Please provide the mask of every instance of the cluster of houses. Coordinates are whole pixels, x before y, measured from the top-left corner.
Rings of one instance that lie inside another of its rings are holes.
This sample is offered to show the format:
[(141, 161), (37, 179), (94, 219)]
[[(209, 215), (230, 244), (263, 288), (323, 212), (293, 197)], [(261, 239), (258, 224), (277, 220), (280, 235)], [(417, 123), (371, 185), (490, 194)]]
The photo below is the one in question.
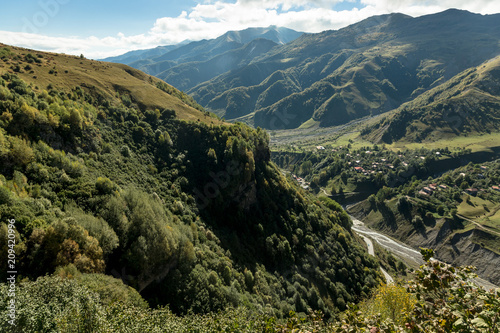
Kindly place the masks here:
[[(395, 168), (393, 164), (387, 163), (387, 159), (381, 157), (380, 162), (371, 162), (371, 165), (363, 167), (359, 165), (363, 162), (360, 160), (356, 160), (352, 162), (348, 162), (349, 165), (355, 164), (356, 166), (353, 167), (356, 172), (359, 172), (366, 176), (367, 175), (377, 173), (375, 172), (381, 173), (385, 170), (389, 169), (394, 170)], [(408, 163), (404, 162), (400, 162), (404, 167), (408, 166)], [(365, 154), (370, 155), (373, 153), (370, 151), (366, 151)], [(346, 157), (354, 157), (351, 155), (346, 153)], [(401, 154), (399, 157), (403, 157)]]
[[(436, 184), (428, 184), (430, 185), (426, 186), (417, 193), (421, 195), (426, 196), (430, 195), (433, 193), (437, 190), (442, 189), (447, 189), (447, 186), (443, 184), (438, 185)], [(464, 192), (468, 194), (473, 196), (477, 196), (478, 193), (481, 192), (485, 191), (485, 189), (469, 188), (465, 189), (464, 188)], [(491, 189), (495, 191), (499, 191), (500, 193), (500, 183), (499, 185), (495, 185), (491, 186)], [(477, 174), (477, 178), (483, 179), (486, 177), (482, 174)], [(480, 167), (483, 171), (487, 169), (487, 166), (482, 166)], [(464, 173), (460, 173), (460, 176), (464, 177), (467, 175)]]
[(306, 182), (303, 178), (296, 176), (298, 175), (292, 174), (292, 176), (299, 184), (302, 188), (307, 190), (308, 189), (310, 188), (310, 182)]
[(434, 183), (433, 184), (429, 184), (429, 185), (424, 187), (423, 189), (418, 192), (418, 194), (425, 196), (431, 195), (433, 193), (438, 190), (442, 190), (441, 189), (445, 190), (449, 187), (447, 185), (441, 184), (438, 185)]

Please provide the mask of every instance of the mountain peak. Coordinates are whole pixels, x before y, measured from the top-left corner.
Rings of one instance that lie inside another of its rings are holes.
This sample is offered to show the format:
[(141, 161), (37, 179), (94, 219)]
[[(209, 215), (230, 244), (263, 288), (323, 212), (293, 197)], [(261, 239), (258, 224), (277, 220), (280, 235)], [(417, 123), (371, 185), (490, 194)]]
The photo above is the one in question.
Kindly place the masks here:
[(280, 27), (275, 26), (277, 25), (272, 25), (268, 27), (253, 27), (238, 31), (229, 31), (223, 35), (216, 39), (217, 40), (221, 39), (224, 40), (237, 42), (243, 44), (245, 44), (257, 38), (265, 38), (270, 40), (279, 44), (285, 44), (299, 37), (302, 33), (291, 29)]

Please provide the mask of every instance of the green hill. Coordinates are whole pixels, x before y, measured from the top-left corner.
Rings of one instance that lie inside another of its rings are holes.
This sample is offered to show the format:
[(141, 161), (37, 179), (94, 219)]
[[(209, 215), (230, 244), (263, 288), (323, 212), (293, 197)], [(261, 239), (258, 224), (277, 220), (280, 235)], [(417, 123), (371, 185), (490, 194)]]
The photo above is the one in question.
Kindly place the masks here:
[(408, 142), (429, 142), (444, 139), (449, 139), (459, 136), (498, 132), (500, 125), (500, 57), (496, 57), (479, 66), (467, 70), (457, 75), (448, 81), (422, 94), (414, 100), (403, 105), (383, 119), (373, 125), (366, 128), (363, 132), (368, 139), (390, 143), (395, 141)]
[(13, 47), (9, 47), (0, 43), (0, 57), (3, 71), (14, 74), (32, 86), (38, 92), (52, 89), (70, 91), (78, 88), (93, 98), (92, 102), (107, 105), (123, 102), (127, 106), (135, 106), (142, 111), (149, 109), (170, 109), (175, 110), (178, 118), (188, 120), (197, 120), (218, 123), (215, 119), (200, 111), (202, 109), (192, 98), (160, 80), (128, 66), (83, 59), (79, 57), (50, 53), (45, 53)]
[[(365, 252), (359, 238), (351, 232), (348, 216), (336, 203), (324, 205), (299, 188), (270, 161), (268, 133), (242, 124), (226, 124), (197, 109), (192, 99), (158, 80), (127, 66), (4, 46), (0, 50), (0, 218), (0, 257), (7, 257), (8, 221), (15, 220), (16, 264), (19, 279), (34, 281), (41, 276), (55, 274), (69, 280), (86, 273), (81, 279), (108, 299), (142, 305), (138, 292), (151, 306), (168, 305), (174, 313), (205, 313), (242, 305), (254, 312), (281, 317), (293, 311), (306, 313), (311, 308), (331, 316), (367, 295), (379, 282), (378, 263)], [(26, 281), (26, 286), (76, 295), (84, 293), (73, 281), (59, 282), (52, 278), (43, 278), (34, 283)], [(29, 313), (20, 311), (19, 315), (33, 328)], [(7, 267), (3, 259), (0, 274), (5, 282)], [(109, 276), (120, 279), (137, 292), (126, 288)]]

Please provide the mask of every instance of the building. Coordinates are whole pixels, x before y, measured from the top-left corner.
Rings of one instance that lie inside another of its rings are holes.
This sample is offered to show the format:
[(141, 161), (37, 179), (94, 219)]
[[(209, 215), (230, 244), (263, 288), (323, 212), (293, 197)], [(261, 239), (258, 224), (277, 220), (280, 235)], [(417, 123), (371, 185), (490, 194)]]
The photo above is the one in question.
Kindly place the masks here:
[(433, 192), (433, 190), (429, 187), (425, 187), (422, 189), (425, 193), (430, 194), (434, 193)]
[(466, 193), (472, 195), (472, 196), (476, 196), (478, 192), (478, 189), (476, 188), (469, 188), (465, 190)]

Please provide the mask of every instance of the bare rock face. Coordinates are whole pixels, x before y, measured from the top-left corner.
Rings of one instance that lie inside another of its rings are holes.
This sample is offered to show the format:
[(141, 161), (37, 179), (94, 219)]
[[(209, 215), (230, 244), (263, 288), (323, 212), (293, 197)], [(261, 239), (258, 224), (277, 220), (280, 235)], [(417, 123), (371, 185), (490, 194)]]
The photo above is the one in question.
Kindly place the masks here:
[(490, 281), (495, 284), (500, 284), (500, 255), (479, 245), (474, 242), (483, 231), (475, 229), (462, 233), (454, 233), (450, 226), (450, 222), (445, 220), (440, 228), (429, 229), (425, 234), (419, 233), (415, 233), (405, 241), (410, 245), (417, 247), (429, 247), (434, 249), (436, 258), (455, 266), (475, 266), (477, 269), (477, 274), (481, 277)]
[(483, 233), (482, 231), (474, 229), (468, 232), (459, 234), (457, 233), (452, 237), (449, 243), (446, 243), (436, 251), (438, 258), (453, 265), (469, 265), (476, 266), (478, 275), (485, 278), (498, 285), (500, 282), (500, 255), (481, 246), (473, 242), (478, 233)]

